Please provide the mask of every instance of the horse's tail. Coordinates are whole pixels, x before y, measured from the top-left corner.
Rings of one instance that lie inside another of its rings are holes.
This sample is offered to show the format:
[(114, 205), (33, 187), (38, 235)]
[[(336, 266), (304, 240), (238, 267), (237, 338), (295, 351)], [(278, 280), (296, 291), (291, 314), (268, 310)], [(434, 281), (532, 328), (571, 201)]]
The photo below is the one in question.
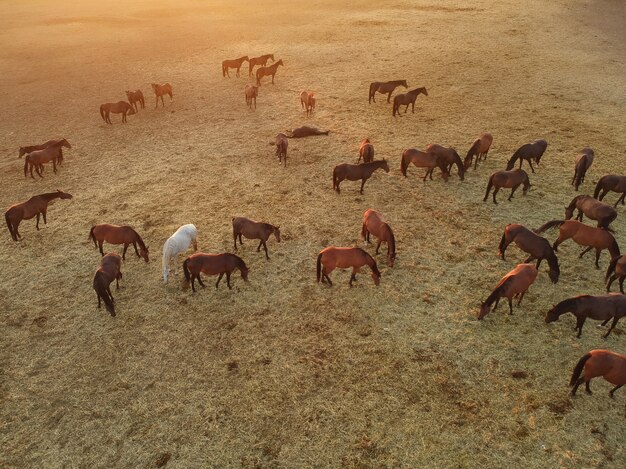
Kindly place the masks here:
[(191, 276), (188, 267), (189, 258), (186, 258), (184, 262), (183, 263), (183, 271), (185, 279), (183, 282), (183, 289), (187, 289), (189, 287), (190, 279), (191, 281)]
[(549, 222), (548, 222), (538, 228), (538, 229), (534, 230), (534, 232), (538, 234), (550, 229), (557, 227), (560, 227), (567, 220), (554, 220)]
[(163, 250), (163, 260), (162, 258), (163, 275), (164, 283), (167, 283), (168, 279), (168, 261), (170, 256), (169, 255), (169, 240), (167, 240), (164, 245)]
[(587, 361), (592, 357), (591, 353), (587, 353), (580, 359), (574, 368), (570, 381), (569, 385), (573, 387), (578, 380), (580, 376)]
[(319, 283), (321, 279), (321, 267), (322, 253), (320, 253), (317, 258), (316, 270), (317, 274), (317, 282)]
[(485, 201), (486, 201), (493, 186), (493, 180), (494, 176), (493, 175), (489, 178), (484, 200)]
[(9, 215), (9, 211), (8, 211), (6, 212), (5, 213), (5, 220), (12, 239), (16, 240), (17, 238), (18, 237), (14, 234), (12, 226)]
[(375, 89), (374, 88), (375, 84), (374, 83), (370, 83), (369, 89), (369, 93), (368, 100), (371, 104), (371, 100), (375, 93)]
[(504, 231), (499, 244), (498, 251), (499, 252), (501, 256), (503, 256), (507, 246), (506, 241), (506, 227)]
[(507, 170), (512, 170), (514, 166), (515, 163), (520, 156), (519, 155), (519, 151), (521, 150), (517, 150), (510, 159), (507, 164), (506, 169)]
[(115, 316), (115, 312), (113, 300), (109, 294), (107, 289), (106, 282), (100, 271), (97, 271), (95, 275), (93, 283), (93, 287), (96, 292), (100, 298), (104, 301), (107, 311), (113, 316)]
[(621, 257), (613, 257), (610, 262), (605, 276), (605, 282), (608, 281), (608, 280), (612, 273), (614, 273), (616, 268), (617, 263), (620, 258)]
[(403, 152), (401, 159), (401, 167), (400, 167), (402, 174), (406, 177), (407, 175), (408, 163), (405, 158), (406, 149), (405, 152)]
[(100, 114), (103, 120), (106, 122), (104, 107), (104, 104), (100, 106)]
[(90, 231), (87, 242), (88, 241), (91, 240), (93, 240), (95, 248), (96, 246), (97, 248), (96, 238), (94, 233), (95, 225), (90, 229)]
[(604, 176), (600, 178), (595, 188), (593, 197), (596, 199), (598, 199), (598, 197), (601, 191), (603, 186), (603, 182)]
[(25, 156), (24, 171), (24, 176), (27, 177), (27, 173), (28, 169), (29, 161), (30, 154), (28, 154)]

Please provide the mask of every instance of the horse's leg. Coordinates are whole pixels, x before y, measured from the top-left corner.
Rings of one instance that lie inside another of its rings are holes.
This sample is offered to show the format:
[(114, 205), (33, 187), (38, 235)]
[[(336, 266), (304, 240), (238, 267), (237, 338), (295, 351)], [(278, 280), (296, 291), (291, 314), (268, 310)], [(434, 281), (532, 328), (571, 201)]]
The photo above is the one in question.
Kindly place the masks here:
[[(535, 256), (531, 255), (523, 262), (525, 263), (529, 263), (533, 261), (535, 258), (536, 260)], [(540, 261), (541, 260), (537, 261), (540, 262)], [(537, 266), (538, 268), (538, 265)]]
[(237, 234), (234, 230), (233, 234), (234, 242), (234, 249), (237, 250), (237, 240), (238, 232)]
[(608, 189), (603, 189), (601, 193), (598, 198), (599, 201), (602, 201), (605, 196), (606, 196), (609, 191)]
[(508, 196), (508, 201), (511, 201), (512, 197), (513, 197), (514, 193), (519, 186), (519, 185), (513, 187), (509, 197)]
[(40, 177), (41, 178), (43, 178), (43, 172), (44, 168), (43, 164), (42, 164), (35, 166), (35, 169), (37, 173)]
[(582, 329), (584, 324), (586, 320), (586, 317), (584, 316), (579, 316), (581, 317), (577, 317), (577, 322), (576, 327), (578, 330), (577, 338), (580, 338), (582, 333)]
[(586, 393), (590, 395), (593, 394), (590, 388), (590, 380), (585, 382), (585, 389)]
[(606, 325), (612, 318), (610, 317), (608, 318), (601, 323), (601, 326), (606, 326)]
[(526, 292), (525, 290), (524, 292), (522, 292), (518, 300), (517, 305), (517, 306), (521, 306), (520, 305)]
[(162, 107), (164, 107), (164, 102), (163, 95), (161, 95)]
[(41, 213), (42, 213), (44, 224), (48, 225), (47, 224), (47, 217), (46, 219), (47, 213), (47, 208), (44, 208)]
[[(158, 108), (158, 95), (156, 95), (156, 106), (155, 108), (159, 109)], [(193, 287), (193, 282), (192, 285)]]
[(104, 256), (103, 247), (103, 242), (105, 241), (98, 241), (99, 252), (100, 252), (102, 256)]
[(132, 243), (137, 256), (138, 257), (140, 257), (140, 255), (138, 251), (136, 242), (135, 241)]
[(508, 298), (509, 310), (510, 310), (509, 313), (511, 316), (513, 313), (512, 297), (511, 299), (510, 297)]
[(598, 270), (600, 268), (599, 264), (599, 260), (601, 253), (602, 250), (598, 248), (596, 248), (596, 252), (595, 265)]
[(414, 109), (415, 101), (413, 101), (412, 104), (412, 113), (414, 113)]
[(191, 281), (192, 291), (195, 292), (195, 284), (196, 274), (192, 274), (191, 277)]
[(230, 283), (230, 279), (231, 273), (227, 271), (226, 274), (226, 279), (228, 288), (232, 290), (232, 287)]
[(219, 275), (215, 286), (216, 288), (217, 289), (220, 282), (224, 274), (222, 271)]
[(579, 378), (578, 378), (574, 385), (570, 394), (572, 397), (576, 395), (577, 390), (580, 385), (586, 381), (583, 380), (585, 379), (581, 377)]
[(493, 308), (492, 311), (495, 311), (497, 309), (500, 299), (500, 298), (499, 296), (496, 300)]
[(97, 308), (100, 309), (101, 307), (101, 298), (99, 293), (97, 293), (98, 304)]
[(626, 277), (622, 276), (619, 280), (620, 290), (621, 293), (624, 294), (624, 281)]
[(610, 391), (609, 392), (609, 397), (613, 399), (614, 397), (614, 392), (623, 386), (623, 384), (620, 384), (615, 387)]
[(389, 92), (388, 95), (387, 99), (387, 103), (390, 103), (390, 100), (393, 90)]
[(53, 168), (53, 173), (57, 173), (56, 162), (56, 158), (52, 160)]
[(576, 219), (580, 221), (581, 223), (583, 220), (583, 213), (579, 208), (578, 213)]
[(363, 194), (363, 190), (365, 182), (366, 182), (367, 178), (363, 178), (362, 181), (360, 190), (360, 194)]
[(205, 285), (201, 278), (200, 273), (199, 271), (198, 274), (197, 273), (196, 277), (200, 285), (204, 288), (205, 288)]
[(405, 107), (405, 113), (407, 113), (409, 105), (408, 103)]
[(496, 186), (494, 186), (494, 190), (492, 195), (494, 204), (498, 204), (497, 200), (496, 199), (496, 195), (500, 189), (500, 187)]
[(274, 80), (275, 74), (276, 73), (272, 74), (272, 84), (274, 84)]
[[(610, 292), (610, 290), (612, 283), (616, 280), (618, 276), (617, 274), (613, 274), (608, 281), (607, 286), (607, 292)], [(623, 289), (622, 292), (623, 294)]]
[[(528, 162), (530, 166), (532, 173), (536, 173), (535, 172), (534, 168), (532, 164), (532, 159), (528, 159)], [(520, 161), (521, 163), (521, 158)]]
[(129, 244), (124, 244), (123, 253), (122, 259), (125, 260), (125, 255), (129, 246)]
[(614, 205), (615, 209), (621, 200), (622, 205), (626, 204), (625, 203), (624, 201), (626, 196), (626, 192), (622, 193), (622, 194), (620, 198), (618, 198), (618, 199)]
[(381, 245), (382, 241), (383, 240), (379, 240), (376, 248), (375, 254), (379, 255), (379, 249)]
[(587, 248), (580, 253), (579, 258), (581, 258), (588, 252), (592, 249), (593, 249), (593, 246), (591, 246)]
[(266, 241), (262, 241), (263, 246), (265, 251), (267, 261), (268, 260), (270, 259), (268, 255), (268, 250), (266, 245)]
[(37, 213), (36, 218), (36, 227), (37, 231), (39, 231), (39, 227), (40, 213)]

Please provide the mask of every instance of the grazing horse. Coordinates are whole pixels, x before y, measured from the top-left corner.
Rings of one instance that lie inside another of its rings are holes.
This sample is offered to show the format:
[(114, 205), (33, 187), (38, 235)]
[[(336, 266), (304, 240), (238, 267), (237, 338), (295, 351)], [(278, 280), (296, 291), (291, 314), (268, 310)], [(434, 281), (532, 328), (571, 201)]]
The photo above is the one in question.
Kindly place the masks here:
[(599, 268), (598, 262), (602, 250), (608, 249), (611, 259), (620, 256), (620, 249), (613, 235), (608, 231), (604, 229), (589, 226), (575, 220), (553, 220), (543, 225), (534, 232), (539, 234), (549, 229), (560, 227), (559, 236), (553, 245), (553, 250), (558, 253), (558, 246), (565, 241), (571, 238), (575, 243), (588, 248), (580, 253), (579, 257), (582, 258), (584, 254), (595, 248), (596, 252), (595, 267)]
[(39, 145), (20, 147), (18, 157), (21, 158), (25, 154), (30, 153), (34, 151), (41, 150), (45, 149), (49, 147), (58, 147), (58, 154), (56, 163), (61, 165), (63, 160), (62, 146), (70, 149), (72, 148), (71, 144), (65, 139), (54, 139), (43, 143)]
[(143, 94), (141, 90), (130, 91), (127, 89), (126, 94), (129, 103), (133, 106), (136, 113), (138, 112), (138, 106), (137, 104), (138, 102), (143, 110), (145, 107), (145, 99)]
[(423, 178), (424, 182), (428, 176), (429, 176), (432, 181), (432, 174), (435, 167), (439, 167), (442, 173), (442, 177), (447, 183), (449, 176), (448, 165), (445, 159), (440, 156), (415, 149), (407, 149), (403, 151), (401, 161), (401, 172), (406, 177), (409, 164), (411, 163), (418, 167), (423, 167), (428, 168)]
[[(93, 240), (94, 246), (98, 247), (101, 254), (104, 256), (103, 245), (105, 241), (111, 244), (124, 244), (122, 259), (125, 260), (125, 256), (128, 246), (132, 244), (135, 250), (137, 257), (143, 258), (147, 264), (149, 261), (149, 250), (138, 233), (134, 229), (129, 226), (122, 226), (110, 224), (99, 224), (92, 227), (89, 234), (89, 239)], [(136, 245), (139, 244), (139, 252)]]
[(531, 186), (528, 175), (524, 170), (520, 169), (508, 171), (498, 171), (493, 173), (489, 178), (485, 196), (483, 200), (485, 203), (493, 186), (494, 189), (493, 194), (493, 200), (494, 204), (497, 204), (496, 195), (500, 188), (511, 188), (512, 190), (507, 200), (511, 201), (514, 193), (519, 186), (523, 184), (523, 195), (525, 195)]
[(396, 81), (380, 82), (371, 82), (369, 89), (369, 104), (373, 101), (375, 102), (375, 93), (387, 94), (387, 103), (391, 103), (390, 102), (391, 95), (395, 89), (399, 86), (403, 86), (405, 89), (408, 88), (407, 81), (405, 80), (394, 80)]
[(456, 164), (458, 170), (458, 174), (461, 181), (464, 181), (465, 167), (458, 154), (455, 149), (451, 148), (447, 148), (437, 144), (430, 144), (425, 148), (425, 152), (433, 154), (444, 159), (448, 165), (448, 173), (450, 174), (451, 169), (453, 164)]
[(122, 277), (121, 268), (121, 259), (119, 255), (114, 253), (108, 253), (101, 258), (99, 268), (96, 270), (93, 281), (93, 287), (96, 292), (98, 300), (98, 308), (101, 308), (101, 300), (105, 303), (105, 307), (112, 317), (116, 316), (114, 305), (115, 302), (110, 290), (110, 285), (114, 279), (116, 282), (116, 289), (119, 289), (119, 281)]
[(110, 117), (110, 113), (122, 114), (122, 123), (127, 123), (127, 115), (132, 115), (136, 113), (134, 108), (128, 102), (124, 101), (119, 101), (116, 103), (105, 103), (100, 106), (100, 114), (105, 123), (112, 124)]
[(316, 101), (314, 96), (314, 92), (305, 90), (300, 93), (301, 107), (306, 110), (306, 115), (309, 116), (315, 108)]
[(370, 241), (370, 234), (372, 234), (379, 240), (376, 249), (376, 254), (378, 254), (382, 242), (386, 242), (388, 247), (387, 260), (389, 267), (393, 267), (396, 256), (395, 242), (395, 238), (392, 230), (382, 214), (372, 209), (367, 209), (364, 213), (361, 235), (368, 244)]
[(195, 253), (186, 258), (183, 264), (183, 269), (185, 277), (183, 284), (184, 289), (188, 288), (191, 281), (192, 291), (195, 292), (195, 280), (197, 279), (201, 286), (206, 287), (200, 276), (201, 272), (207, 275), (219, 275), (215, 286), (217, 289), (224, 274), (226, 274), (227, 288), (232, 289), (230, 282), (230, 278), (233, 271), (237, 269), (240, 271), (242, 279), (247, 283), (249, 269), (241, 258), (233, 254), (227, 253), (217, 254)]
[(331, 288), (333, 284), (329, 276), (332, 271), (337, 268), (343, 269), (352, 267), (352, 272), (349, 283), (351, 288), (353, 281), (356, 281), (356, 275), (364, 265), (368, 265), (372, 272), (371, 276), (376, 286), (379, 285), (381, 275), (377, 267), (375, 260), (363, 249), (356, 247), (341, 247), (329, 246), (321, 251), (317, 258), (317, 282), (327, 283)]
[(258, 86), (247, 84), (244, 91), (245, 93), (245, 97), (246, 103), (251, 111), (252, 109), (252, 104), (254, 101), (254, 109), (256, 109), (256, 102), (258, 95), (258, 90), (259, 90)]
[(506, 169), (509, 170), (513, 169), (515, 163), (519, 158), (520, 162), (520, 170), (525, 159), (530, 166), (533, 173), (535, 172), (532, 163), (533, 159), (539, 166), (540, 160), (548, 145), (546, 141), (542, 139), (530, 143), (522, 145), (514, 154), (508, 162)]
[(48, 224), (46, 218), (48, 205), (57, 198), (62, 199), (72, 199), (72, 195), (58, 190), (56, 192), (40, 194), (32, 197), (28, 200), (24, 202), (12, 205), (5, 213), (5, 220), (11, 236), (14, 241), (18, 241), (21, 237), (18, 230), (19, 225), (22, 220), (30, 219), (36, 216), (36, 229), (39, 230), (39, 226), (40, 216), (43, 216), (44, 224)]
[(499, 246), (499, 253), (502, 259), (505, 260), (505, 253), (509, 244), (513, 242), (522, 250), (530, 255), (523, 263), (529, 263), (536, 259), (537, 261), (536, 268), (539, 269), (542, 260), (546, 259), (550, 268), (549, 273), (549, 277), (553, 283), (557, 283), (560, 275), (560, 268), (558, 263), (558, 259), (548, 240), (536, 234), (522, 225), (516, 224), (508, 224), (505, 228)]
[(173, 235), (168, 238), (164, 244), (163, 249), (163, 259), (162, 263), (163, 269), (163, 275), (164, 283), (167, 283), (171, 265), (173, 260), (174, 268), (174, 274), (176, 274), (178, 264), (177, 259), (178, 255), (184, 252), (193, 244), (193, 251), (197, 251), (197, 229), (195, 225), (191, 224), (187, 224), (178, 228)]
[(617, 192), (622, 194), (618, 199), (614, 205), (616, 208), (619, 202), (621, 202), (623, 206), (626, 195), (626, 176), (622, 176), (614, 174), (609, 174), (601, 177), (596, 186), (594, 192), (594, 198), (595, 198), (601, 201), (609, 191)]
[(360, 143), (359, 154), (359, 158), (356, 164), (358, 164), (362, 158), (364, 163), (368, 163), (374, 161), (374, 148), (369, 139), (365, 139)]
[(421, 94), (428, 96), (428, 93), (425, 87), (420, 87), (403, 94), (397, 94), (394, 98), (392, 111), (392, 115), (400, 114), (399, 109), (400, 105), (405, 105), (405, 113), (407, 113), (409, 105), (412, 105), (412, 113), (414, 113), (414, 107), (417, 96)]
[(237, 250), (237, 239), (239, 239), (239, 243), (243, 246), (242, 236), (244, 236), (248, 239), (259, 239), (260, 241), (256, 251), (259, 252), (261, 247), (264, 248), (266, 259), (269, 260), (268, 251), (266, 243), (269, 237), (273, 234), (277, 242), (281, 242), (280, 227), (268, 223), (258, 222), (252, 220), (244, 217), (234, 217), (232, 219), (234, 246), (235, 250)]
[(302, 127), (295, 128), (291, 130), (284, 130), (288, 133), (285, 136), (288, 138), (302, 138), (312, 136), (324, 135), (328, 135), (330, 131), (322, 131), (316, 128), (305, 126), (300, 126)]
[(611, 284), (617, 279), (619, 279), (620, 292), (623, 294), (624, 293), (624, 289), (623, 285), (626, 278), (626, 256), (620, 256), (612, 259), (610, 263), (606, 273), (605, 280), (607, 283), (607, 292), (610, 292)]
[(578, 330), (577, 338), (581, 338), (582, 328), (587, 318), (603, 321), (601, 326), (605, 326), (609, 320), (613, 319), (611, 326), (603, 336), (606, 339), (621, 317), (626, 316), (626, 296), (618, 293), (611, 293), (607, 295), (592, 296), (590, 295), (581, 295), (563, 300), (546, 313), (545, 322), (550, 323), (558, 320), (560, 316), (566, 313), (572, 313), (577, 319), (575, 330)]
[(222, 69), (223, 77), (230, 77), (229, 72), (229, 68), (236, 68), (236, 76), (239, 77), (240, 75), (240, 69), (244, 61), (249, 61), (248, 56), (244, 56), (237, 59), (229, 60), (224, 60), (222, 63)]
[(256, 73), (257, 85), (261, 87), (261, 79), (266, 76), (270, 76), (271, 74), (272, 80), (272, 84), (274, 84), (274, 78), (276, 73), (279, 66), (284, 65), (283, 60), (281, 59), (267, 67), (263, 66), (258, 69)]
[(256, 65), (260, 65), (264, 67), (266, 66), (268, 59), (271, 59), (273, 63), (275, 61), (274, 56), (273, 54), (268, 54), (257, 57), (254, 57), (249, 59), (249, 76), (253, 76), (253, 69)]
[(592, 197), (587, 195), (579, 195), (574, 198), (569, 205), (565, 207), (565, 218), (568, 220), (572, 218), (574, 210), (578, 208), (578, 212), (576, 219), (582, 222), (583, 220), (583, 214), (589, 218), (598, 222), (598, 227), (606, 229), (609, 229), (609, 225), (614, 221), (617, 216), (617, 212), (614, 208), (607, 204), (599, 201)]
[(159, 97), (161, 97), (162, 107), (164, 107), (164, 103), (163, 96), (167, 94), (172, 102), (173, 98), (173, 92), (172, 85), (168, 83), (162, 84), (158, 84), (152, 83), (151, 86), (156, 97), (156, 108), (158, 108)]
[(279, 165), (281, 163), (284, 157), (284, 166), (287, 167), (287, 156), (288, 142), (288, 138), (284, 133), (279, 133), (275, 138), (275, 142), (270, 142), (270, 145), (276, 145), (276, 155), (278, 158)]
[(368, 163), (358, 164), (356, 165), (344, 163), (336, 166), (333, 171), (333, 188), (338, 193), (340, 193), (340, 183), (344, 180), (354, 181), (361, 180), (361, 184), (360, 193), (363, 194), (363, 188), (366, 181), (371, 177), (372, 173), (378, 169), (384, 169), (385, 172), (389, 173), (389, 167), (387, 161), (384, 159)]
[(482, 133), (473, 143), (468, 152), (464, 160), (464, 165), (467, 170), (471, 167), (474, 157), (476, 157), (474, 164), (474, 170), (478, 169), (477, 168), (477, 164), (482, 160), (486, 160), (488, 152), (493, 141), (493, 136), (489, 133)]
[(34, 180), (33, 168), (42, 179), (43, 175), (44, 164), (47, 163), (52, 162), (53, 168), (53, 172), (57, 174), (57, 169), (56, 164), (59, 159), (60, 151), (60, 146), (50, 146), (42, 150), (33, 151), (25, 156), (24, 175), (26, 178), (30, 169), (30, 175)]
[[(536, 267), (533, 264), (526, 263), (517, 265), (517, 266), (503, 277), (489, 296), (482, 304), (477, 318), (481, 320), (491, 311), (495, 311), (498, 305), (500, 298), (506, 297), (508, 299), (510, 314), (512, 314), (512, 298), (520, 296), (517, 305), (519, 306), (525, 294), (536, 279), (538, 272)], [(496, 302), (492, 310), (490, 306)]]
[(584, 147), (577, 156), (575, 163), (575, 172), (571, 184), (575, 187), (575, 191), (578, 191), (579, 186), (584, 182), (585, 176), (587, 171), (592, 164), (594, 160), (594, 151), (588, 147)]
[(614, 392), (626, 384), (626, 355), (624, 355), (607, 350), (592, 350), (580, 358), (574, 369), (570, 381), (570, 385), (572, 388), (571, 395), (574, 397), (579, 386), (584, 382), (587, 394), (592, 394), (590, 387), (590, 383), (591, 379), (602, 376), (606, 381), (616, 386), (608, 392), (610, 398), (614, 398)]

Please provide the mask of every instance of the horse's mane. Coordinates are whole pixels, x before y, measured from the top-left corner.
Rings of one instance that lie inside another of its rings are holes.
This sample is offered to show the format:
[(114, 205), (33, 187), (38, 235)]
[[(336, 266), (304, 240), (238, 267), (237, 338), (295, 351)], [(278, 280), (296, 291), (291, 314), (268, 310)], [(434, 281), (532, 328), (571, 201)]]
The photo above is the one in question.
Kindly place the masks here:
[(137, 236), (137, 240), (138, 244), (143, 248), (141, 249), (147, 250), (147, 248), (142, 238), (141, 237), (133, 228), (129, 227), (132, 232)]
[(386, 225), (388, 229), (391, 237), (390, 241), (390, 245), (392, 254), (395, 254), (395, 237), (393, 231), (389, 225), (390, 224), (385, 223), (385, 227)]
[(511, 275), (501, 284), (493, 290), (491, 294), (487, 298), (484, 303), (489, 307), (509, 285), (513, 281), (515, 277)]

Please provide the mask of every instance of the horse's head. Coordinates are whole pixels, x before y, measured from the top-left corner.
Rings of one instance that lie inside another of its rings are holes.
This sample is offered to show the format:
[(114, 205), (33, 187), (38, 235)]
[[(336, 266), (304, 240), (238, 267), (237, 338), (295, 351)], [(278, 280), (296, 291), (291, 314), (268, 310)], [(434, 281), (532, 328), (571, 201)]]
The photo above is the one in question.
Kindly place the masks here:
[(132, 105), (128, 104), (129, 107), (128, 110), (127, 114), (130, 115), (134, 115), (136, 113)]
[(526, 195), (528, 191), (532, 186), (532, 185), (527, 177), (524, 182), (523, 191), (523, 195)]
[(396, 257), (396, 253), (394, 252), (388, 255), (388, 263), (389, 267), (393, 267)]
[(140, 246), (140, 251), (139, 251), (141, 259), (142, 257), (147, 264), (149, 261), (149, 248), (146, 246)]
[(240, 270), (242, 279), (246, 282), (248, 282), (248, 274), (250, 269), (249, 269), (243, 262), (241, 267), (240, 265)]
[(21, 158), (25, 153), (26, 155), (27, 151), (25, 147), (20, 147), (19, 152), (19, 153), (18, 157)]
[(61, 145), (62, 146), (63, 146), (70, 149), (72, 148), (71, 144), (66, 140), (68, 139), (62, 139), (60, 143)]
[(428, 92), (426, 88), (424, 87), (423, 87), (420, 89), (422, 93), (426, 96), (428, 96)]
[(72, 199), (73, 197), (71, 194), (63, 192), (62, 191), (57, 189), (57, 193), (59, 194), (59, 198), (62, 199)]
[(125, 92), (128, 99), (131, 100), (132, 96), (132, 92), (128, 90), (125, 91)]
[(402, 80), (401, 82), (401, 86), (404, 86), (402, 87), (408, 88), (407, 80)]
[(243, 56), (242, 59), (244, 61), (248, 61), (249, 63), (249, 58), (246, 54), (246, 56)]
[(273, 61), (271, 62), (275, 62), (274, 55), (275, 54), (269, 54), (269, 58)]
[(382, 170), (383, 168), (386, 173), (390, 173), (388, 172), (390, 171), (388, 163), (384, 158), (380, 161), (382, 162), (381, 164)]
[(455, 149), (451, 149), (455, 162), (457, 165), (459, 173), (460, 180), (464, 182), (464, 177), (466, 170), (466, 168), (461, 159), (458, 153)]
[(482, 320), (489, 312), (491, 307), (484, 302), (482, 302), (481, 305), (481, 307), (477, 316), (478, 321), (479, 320)]
[(158, 85), (154, 83), (151, 83), (151, 86), (154, 92), (155, 91), (156, 93), (158, 86)]
[(284, 63), (282, 59), (280, 59), (279, 61), (278, 59), (277, 65), (283, 65), (284, 67)]
[(549, 310), (546, 315), (545, 320), (546, 323), (550, 323), (558, 320), (559, 316), (556, 312), (556, 306), (554, 306)]
[(558, 282), (559, 276), (559, 272), (555, 270), (551, 269), (549, 271), (549, 277), (552, 283), (556, 284)]
[(570, 219), (572, 218), (574, 210), (574, 204), (572, 204), (569, 206), (564, 207), (565, 209), (565, 219), (569, 220)]
[(273, 226), (273, 233), (277, 241), (277, 242), (281, 242), (280, 226)]

